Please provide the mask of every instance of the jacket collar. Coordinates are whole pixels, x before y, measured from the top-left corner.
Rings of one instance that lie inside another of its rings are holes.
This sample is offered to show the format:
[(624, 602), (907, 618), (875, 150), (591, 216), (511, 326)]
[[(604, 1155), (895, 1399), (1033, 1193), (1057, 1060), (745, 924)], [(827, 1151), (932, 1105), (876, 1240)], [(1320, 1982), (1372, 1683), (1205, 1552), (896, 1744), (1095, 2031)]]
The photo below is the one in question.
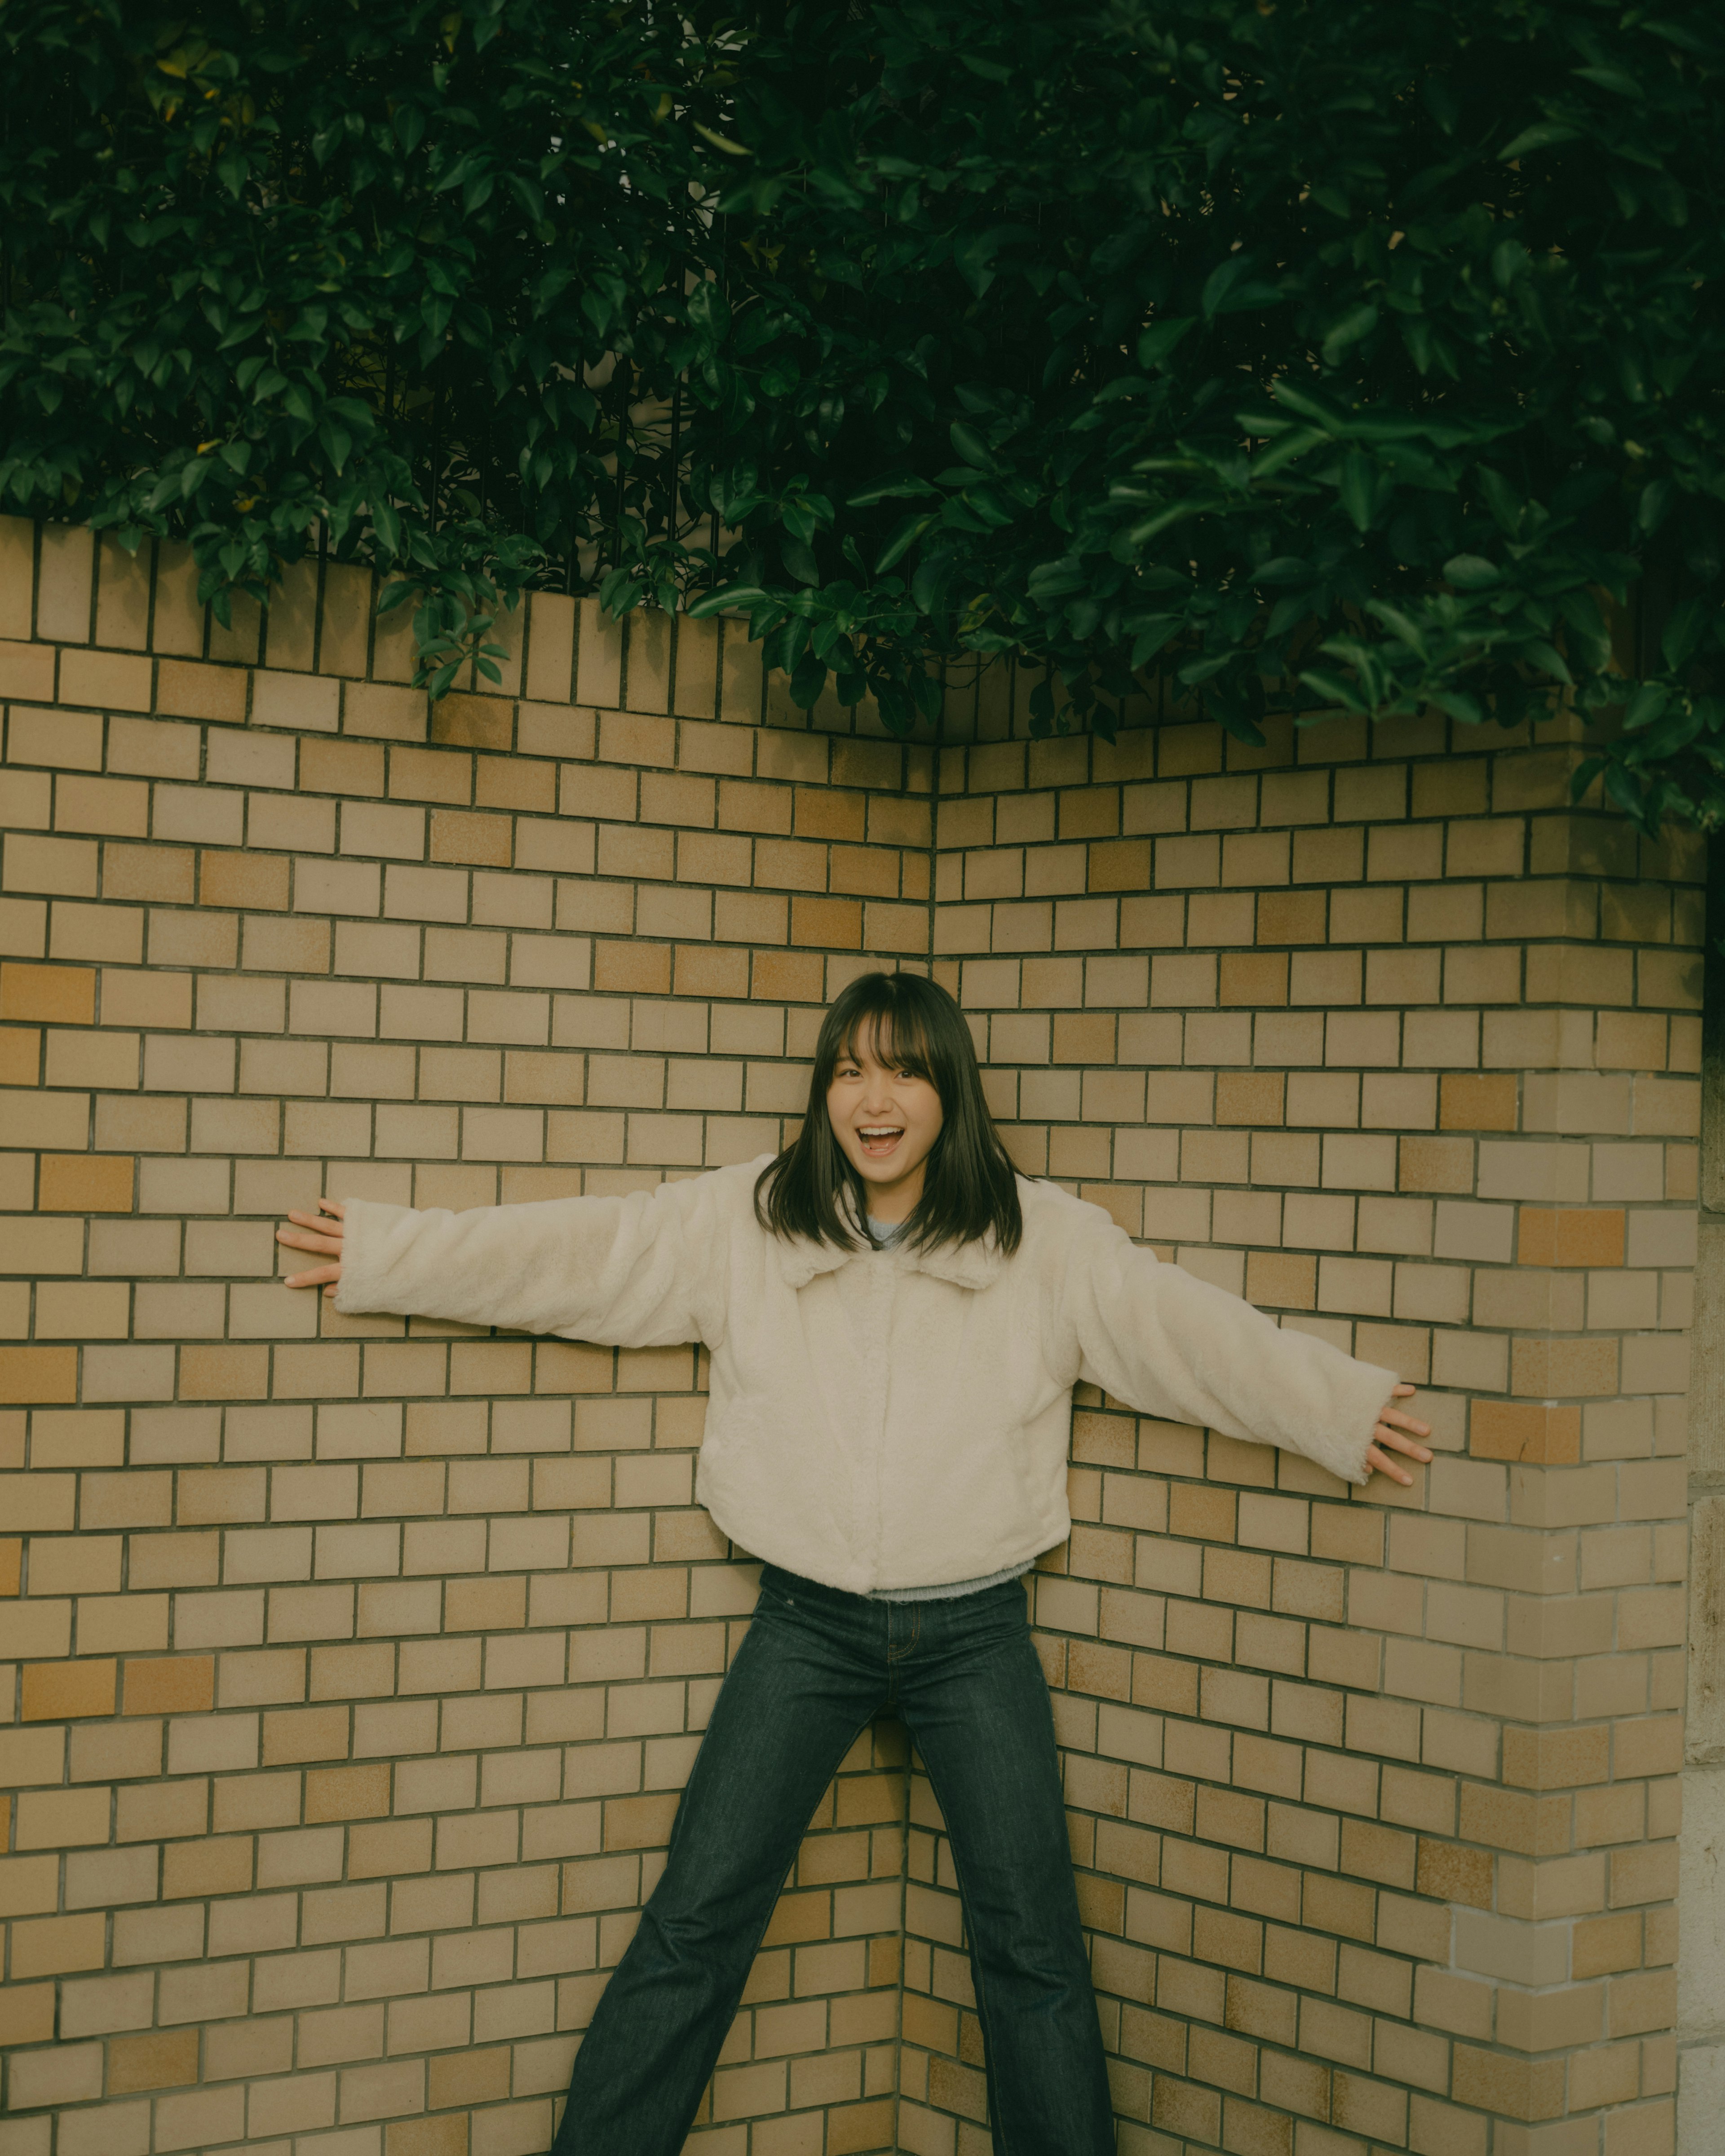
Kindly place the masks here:
[(983, 1240), (956, 1245), (942, 1245), (931, 1250), (906, 1254), (906, 1260), (912, 1268), (968, 1289), (980, 1290), (990, 1286), (999, 1276), (1005, 1264), (992, 1231)]
[[(928, 1250), (901, 1250), (896, 1254), (903, 1266), (973, 1291), (986, 1288), (998, 1277), (1005, 1263), (992, 1231), (982, 1240), (957, 1245), (946, 1244)], [(800, 1236), (778, 1242), (778, 1252), (782, 1276), (792, 1289), (800, 1289), (819, 1275), (836, 1271), (865, 1251), (844, 1249)], [(864, 1232), (848, 1191), (839, 1202), (848, 1224), (860, 1235)]]

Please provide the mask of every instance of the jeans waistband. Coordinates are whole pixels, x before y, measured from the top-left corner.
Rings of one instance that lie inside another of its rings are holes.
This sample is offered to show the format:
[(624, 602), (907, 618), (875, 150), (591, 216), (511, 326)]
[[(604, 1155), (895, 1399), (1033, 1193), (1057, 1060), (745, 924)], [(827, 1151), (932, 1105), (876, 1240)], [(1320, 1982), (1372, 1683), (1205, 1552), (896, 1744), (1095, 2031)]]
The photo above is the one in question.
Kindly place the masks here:
[(878, 1614), (889, 1609), (902, 1613), (909, 1609), (936, 1610), (960, 1614), (968, 1606), (1003, 1594), (1007, 1588), (1018, 1589), (1022, 1598), (1021, 1574), (960, 1596), (938, 1596), (907, 1601), (890, 1601), (832, 1587), (771, 1564), (762, 1564), (762, 1585), (788, 1595), (824, 1603), (834, 1609), (859, 1613)]

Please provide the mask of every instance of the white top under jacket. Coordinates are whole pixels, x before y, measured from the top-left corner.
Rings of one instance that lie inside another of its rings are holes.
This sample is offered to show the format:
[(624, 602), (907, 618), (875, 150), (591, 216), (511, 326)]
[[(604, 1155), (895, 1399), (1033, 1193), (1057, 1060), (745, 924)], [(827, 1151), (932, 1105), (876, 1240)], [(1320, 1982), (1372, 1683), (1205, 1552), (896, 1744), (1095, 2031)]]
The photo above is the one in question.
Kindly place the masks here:
[(409, 1314), (639, 1348), (700, 1341), (711, 1351), (711, 1392), (696, 1491), (722, 1532), (757, 1558), (854, 1594), (968, 1579), (1024, 1565), (1067, 1537), (1070, 1389), (1084, 1379), (1137, 1411), (1299, 1451), (1349, 1482), (1368, 1480), (1364, 1455), (1395, 1373), (1359, 1362), (1136, 1246), (1105, 1212), (1048, 1183), (1019, 1178), (1024, 1240), (1009, 1259), (988, 1241), (937, 1249), (844, 1251), (804, 1239), (778, 1240), (757, 1224), (752, 1197), (767, 1158), (620, 1197), (585, 1197), (454, 1213), (349, 1200), (338, 1310)]

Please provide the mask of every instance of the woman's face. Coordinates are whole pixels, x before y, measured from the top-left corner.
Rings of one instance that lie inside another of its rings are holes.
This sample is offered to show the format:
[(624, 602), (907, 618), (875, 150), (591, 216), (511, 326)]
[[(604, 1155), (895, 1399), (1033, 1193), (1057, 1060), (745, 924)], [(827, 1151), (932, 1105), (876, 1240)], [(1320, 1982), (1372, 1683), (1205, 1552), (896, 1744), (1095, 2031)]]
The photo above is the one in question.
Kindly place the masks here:
[(907, 1218), (922, 1196), (927, 1160), (943, 1127), (943, 1112), (939, 1094), (932, 1082), (890, 1062), (879, 1061), (870, 1045), (859, 1041), (854, 1053), (841, 1053), (826, 1095), (827, 1111), (838, 1142), (867, 1187), (869, 1213), (876, 1219), (894, 1224)]

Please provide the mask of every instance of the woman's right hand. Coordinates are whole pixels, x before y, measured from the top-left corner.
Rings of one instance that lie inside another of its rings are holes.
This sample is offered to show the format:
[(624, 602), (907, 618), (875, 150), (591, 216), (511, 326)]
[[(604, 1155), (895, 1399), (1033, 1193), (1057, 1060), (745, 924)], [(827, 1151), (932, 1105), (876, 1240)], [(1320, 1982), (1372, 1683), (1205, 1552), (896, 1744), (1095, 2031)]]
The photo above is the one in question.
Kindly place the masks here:
[(288, 1276), (284, 1284), (291, 1288), (322, 1286), (326, 1297), (332, 1299), (341, 1275), (345, 1209), (343, 1203), (321, 1198), (316, 1213), (308, 1214), (291, 1211), (287, 1218), (293, 1225), (280, 1228), (275, 1234), (278, 1243), (289, 1248), (318, 1253), (334, 1260)]

